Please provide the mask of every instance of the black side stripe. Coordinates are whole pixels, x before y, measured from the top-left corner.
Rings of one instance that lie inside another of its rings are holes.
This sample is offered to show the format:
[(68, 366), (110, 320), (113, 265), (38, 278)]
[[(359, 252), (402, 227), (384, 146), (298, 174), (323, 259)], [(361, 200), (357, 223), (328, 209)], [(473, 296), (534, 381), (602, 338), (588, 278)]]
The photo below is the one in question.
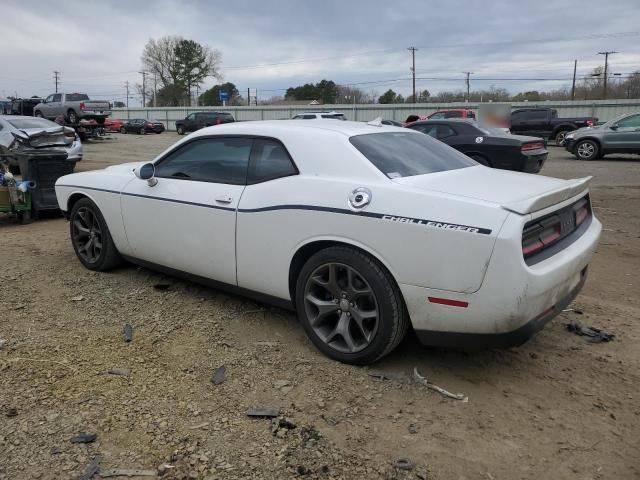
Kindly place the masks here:
[[(349, 215), (371, 218), (398, 223), (420, 225), (440, 229), (464, 231), (470, 233), (475, 233), (487, 235), (491, 234), (492, 230), (486, 228), (455, 224), (440, 221), (398, 216), (386, 214), (364, 211), (356, 211), (331, 207), (308, 205), (294, 205), (280, 205), (248, 209), (237, 209), (237, 213), (256, 213), (281, 210), (316, 211)], [(91, 187), (87, 187), (72, 185), (57, 185), (63, 187), (78, 188), (97, 191), (150, 199), (174, 203), (183, 204), (225, 211), (236, 211), (236, 209), (231, 207), (224, 207), (161, 197), (157, 197), (116, 191)]]

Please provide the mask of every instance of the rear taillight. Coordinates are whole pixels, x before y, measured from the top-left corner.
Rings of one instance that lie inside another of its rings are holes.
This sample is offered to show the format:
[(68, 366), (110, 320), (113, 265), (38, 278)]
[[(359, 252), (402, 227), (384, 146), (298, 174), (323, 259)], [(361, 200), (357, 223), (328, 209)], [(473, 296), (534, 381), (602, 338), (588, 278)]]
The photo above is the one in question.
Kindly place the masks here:
[(528, 143), (524, 144), (520, 147), (522, 152), (526, 152), (541, 149), (545, 148), (544, 147), (544, 143), (542, 142), (536, 142), (532, 143)]
[(522, 250), (524, 258), (526, 258), (553, 244), (561, 238), (561, 220), (559, 216), (553, 216), (544, 219), (525, 228), (522, 240)]
[(573, 206), (573, 210), (575, 217), (575, 225), (578, 226), (582, 224), (590, 215), (590, 206), (588, 200), (585, 198), (580, 201)]
[(594, 124), (595, 123), (591, 120), (587, 120), (586, 122), (586, 126), (588, 127), (592, 127)]
[(217, 118), (216, 121), (216, 125), (218, 125), (222, 123), (222, 120), (219, 118)]
[(80, 102), (80, 107), (79, 105), (80, 110), (84, 110), (85, 108), (85, 104), (84, 102)]

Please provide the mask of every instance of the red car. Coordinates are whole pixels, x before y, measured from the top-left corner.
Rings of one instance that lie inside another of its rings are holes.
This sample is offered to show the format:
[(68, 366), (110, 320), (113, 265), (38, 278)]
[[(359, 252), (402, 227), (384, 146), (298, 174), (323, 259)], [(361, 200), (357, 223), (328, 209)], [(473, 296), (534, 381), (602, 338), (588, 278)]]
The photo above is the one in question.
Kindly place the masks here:
[(442, 110), (435, 112), (431, 114), (426, 118), (431, 119), (442, 119), (459, 118), (463, 118), (476, 119), (476, 115), (472, 110), (468, 109), (451, 109), (449, 110)]
[(104, 126), (107, 131), (112, 132), (119, 132), (126, 120), (107, 118), (106, 120), (105, 118)]

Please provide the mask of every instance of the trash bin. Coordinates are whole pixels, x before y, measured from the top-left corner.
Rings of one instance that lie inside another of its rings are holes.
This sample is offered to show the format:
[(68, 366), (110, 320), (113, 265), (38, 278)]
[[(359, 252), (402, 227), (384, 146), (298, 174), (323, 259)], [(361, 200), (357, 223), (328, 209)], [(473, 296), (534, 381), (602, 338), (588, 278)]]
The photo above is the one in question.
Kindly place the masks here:
[(31, 201), (34, 214), (36, 217), (40, 211), (51, 210), (55, 210), (59, 208), (55, 193), (55, 183), (59, 177), (72, 173), (75, 168), (75, 160), (67, 161), (67, 152), (56, 150), (23, 150), (16, 153), (22, 179), (34, 181), (36, 184), (35, 188), (31, 191)]

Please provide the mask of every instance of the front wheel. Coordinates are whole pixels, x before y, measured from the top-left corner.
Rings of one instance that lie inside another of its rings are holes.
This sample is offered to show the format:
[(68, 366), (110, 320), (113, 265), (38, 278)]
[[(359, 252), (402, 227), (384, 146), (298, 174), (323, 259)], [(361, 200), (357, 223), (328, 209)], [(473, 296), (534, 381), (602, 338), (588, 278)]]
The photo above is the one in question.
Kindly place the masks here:
[(177, 133), (180, 135), (184, 135), (185, 133), (184, 127), (182, 126), (178, 126), (177, 129)]
[(43, 116), (42, 112), (38, 111), (35, 111), (34, 114), (35, 117), (43, 118)]
[(140, 135), (144, 135), (146, 134), (146, 130), (143, 128), (141, 128), (139, 132)]
[(586, 139), (588, 140), (583, 140), (577, 143), (575, 147), (575, 154), (577, 158), (581, 160), (585, 160), (589, 161), (598, 158), (600, 149), (598, 144), (594, 140)]
[(124, 126), (120, 128), (120, 133), (122, 134), (126, 134), (127, 132), (126, 128)]
[(96, 204), (88, 198), (82, 198), (75, 203), (70, 214), (70, 232), (73, 248), (80, 262), (88, 269), (98, 271), (103, 271), (111, 269), (121, 263), (122, 259), (114, 243), (105, 220)]
[(311, 257), (302, 268), (296, 283), (296, 306), (299, 318), (308, 336), (318, 349), (331, 358), (348, 364), (369, 364), (381, 358), (393, 350), (400, 342), (406, 333), (409, 322), (400, 292), (392, 277), (378, 261), (365, 253), (350, 247), (335, 246), (322, 250)]

